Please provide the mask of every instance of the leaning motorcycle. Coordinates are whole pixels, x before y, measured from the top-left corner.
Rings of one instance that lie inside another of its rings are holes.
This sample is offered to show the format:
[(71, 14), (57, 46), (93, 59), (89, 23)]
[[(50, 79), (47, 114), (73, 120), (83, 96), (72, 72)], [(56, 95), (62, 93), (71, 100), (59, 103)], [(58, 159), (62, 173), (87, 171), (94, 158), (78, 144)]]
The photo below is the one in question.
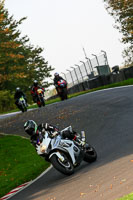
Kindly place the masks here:
[(60, 134), (57, 135), (53, 138), (52, 139), (50, 135), (46, 130), (41, 144), (36, 146), (37, 153), (45, 158), (46, 161), (51, 162), (51, 163), (55, 169), (62, 173), (66, 175), (70, 175), (74, 173), (74, 168), (80, 165), (81, 162), (84, 161), (90, 163), (94, 162), (97, 158), (97, 154), (95, 150), (92, 146), (85, 142), (85, 143), (83, 146), (75, 141), (76, 140), (63, 139)]
[(24, 97), (23, 96), (19, 98), (18, 103), (18, 107), (22, 112), (26, 112), (27, 110), (27, 104)]
[(45, 106), (44, 93), (45, 92), (41, 89), (38, 89), (37, 92), (37, 103), (38, 107)]
[(65, 80), (61, 80), (57, 82), (58, 88), (58, 93), (62, 101), (63, 100), (64, 100), (68, 98), (67, 93), (68, 93), (67, 90), (67, 84)]

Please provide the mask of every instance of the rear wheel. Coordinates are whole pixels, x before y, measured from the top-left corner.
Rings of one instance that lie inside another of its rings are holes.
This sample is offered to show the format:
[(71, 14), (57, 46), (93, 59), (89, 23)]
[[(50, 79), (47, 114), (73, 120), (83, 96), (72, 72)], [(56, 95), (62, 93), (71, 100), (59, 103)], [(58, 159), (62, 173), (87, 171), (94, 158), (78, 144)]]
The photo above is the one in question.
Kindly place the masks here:
[(74, 173), (74, 168), (71, 162), (64, 153), (61, 153), (61, 155), (66, 159), (63, 161), (62, 162), (60, 158), (59, 160), (59, 157), (55, 154), (54, 153), (50, 159), (50, 161), (54, 167), (56, 169), (60, 172), (66, 175), (70, 175)]
[(93, 147), (90, 145), (89, 144), (86, 148), (84, 156), (84, 161), (89, 162), (89, 163), (94, 162), (97, 158), (97, 154), (94, 148), (95, 147)]

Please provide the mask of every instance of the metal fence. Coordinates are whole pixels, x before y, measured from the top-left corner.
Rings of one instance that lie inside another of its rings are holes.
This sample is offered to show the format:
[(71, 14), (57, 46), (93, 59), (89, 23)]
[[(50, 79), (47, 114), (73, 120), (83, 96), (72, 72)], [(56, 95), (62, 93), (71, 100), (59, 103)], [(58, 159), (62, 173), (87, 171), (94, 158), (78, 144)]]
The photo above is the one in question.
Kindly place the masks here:
[(78, 65), (75, 64), (74, 67), (71, 67), (65, 71), (67, 71), (67, 73), (63, 73), (62, 71), (63, 76), (62, 77), (67, 80), (68, 86), (68, 88), (72, 87), (74, 85), (79, 84), (79, 83), (84, 81), (90, 79), (94, 78), (99, 75), (98, 72), (97, 67), (99, 66), (108, 65), (108, 62), (106, 52), (104, 52), (97, 56), (98, 55), (91, 54), (95, 57), (92, 59), (90, 59), (86, 57), (86, 61), (80, 61), (80, 64)]

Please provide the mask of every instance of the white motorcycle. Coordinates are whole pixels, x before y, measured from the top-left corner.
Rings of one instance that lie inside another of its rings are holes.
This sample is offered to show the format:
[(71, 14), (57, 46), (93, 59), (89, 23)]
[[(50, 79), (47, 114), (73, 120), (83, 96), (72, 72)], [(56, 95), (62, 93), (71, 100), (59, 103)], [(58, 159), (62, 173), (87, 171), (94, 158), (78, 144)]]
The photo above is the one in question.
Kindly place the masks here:
[[(54, 138), (51, 138), (50, 133), (46, 131), (45, 132), (42, 143), (36, 147), (37, 153), (45, 158), (45, 160), (51, 162), (51, 163), (55, 169), (56, 169), (60, 172), (66, 175), (70, 175), (74, 173), (74, 168), (80, 165), (80, 164), (83, 160), (89, 163), (94, 162), (97, 158), (97, 154), (94, 148), (88, 144), (86, 143), (83, 145), (82, 145), (78, 143), (74, 140), (64, 139), (61, 136), (61, 134), (57, 134)], [(65, 128), (64, 130), (68, 129), (72, 126)], [(84, 136), (84, 141), (85, 139), (85, 134)], [(81, 140), (83, 139), (82, 137)]]

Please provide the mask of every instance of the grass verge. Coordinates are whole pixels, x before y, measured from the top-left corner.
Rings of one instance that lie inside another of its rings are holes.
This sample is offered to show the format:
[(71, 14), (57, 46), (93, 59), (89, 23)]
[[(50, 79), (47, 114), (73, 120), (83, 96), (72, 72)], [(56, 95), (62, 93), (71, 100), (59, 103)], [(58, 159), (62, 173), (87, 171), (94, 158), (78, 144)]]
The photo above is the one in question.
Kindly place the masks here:
[(40, 174), (47, 168), (50, 166), (50, 163), (46, 162), (42, 157), (38, 156), (35, 149), (32, 145), (28, 139), (19, 136), (7, 135), (9, 136), (4, 136), (0, 137), (0, 197), (4, 196), (6, 194), (13, 189), (21, 184), (34, 179)]
[[(70, 94), (69, 93), (68, 98), (71, 98), (84, 94), (96, 91), (110, 88), (124, 86), (129, 85), (133, 85), (133, 78), (129, 78), (131, 79), (125, 80), (120, 82), (107, 85), (96, 88), (83, 91), (72, 94)], [(46, 103), (45, 101), (46, 105), (61, 101), (59, 97), (51, 100), (47, 100)], [(32, 108), (36, 108), (39, 106), (35, 105), (32, 105), (28, 107), (30, 108), (28, 109)]]
[[(125, 80), (120, 82), (107, 85), (96, 88), (83, 91), (68, 95), (68, 98), (72, 98), (83, 94), (96, 91), (110, 88), (124, 86), (129, 85), (133, 85), (133, 78), (129, 78), (131, 79)], [(59, 97), (51, 100), (47, 100), (45, 101), (46, 105), (61, 101)], [(18, 111), (20, 110), (16, 108), (16, 109), (6, 112), (0, 114), (4, 114)], [(28, 109), (37, 108), (39, 107), (35, 104), (34, 105), (30, 105), (28, 108)]]
[(119, 199), (116, 200), (133, 200), (133, 193), (130, 194), (125, 196)]

